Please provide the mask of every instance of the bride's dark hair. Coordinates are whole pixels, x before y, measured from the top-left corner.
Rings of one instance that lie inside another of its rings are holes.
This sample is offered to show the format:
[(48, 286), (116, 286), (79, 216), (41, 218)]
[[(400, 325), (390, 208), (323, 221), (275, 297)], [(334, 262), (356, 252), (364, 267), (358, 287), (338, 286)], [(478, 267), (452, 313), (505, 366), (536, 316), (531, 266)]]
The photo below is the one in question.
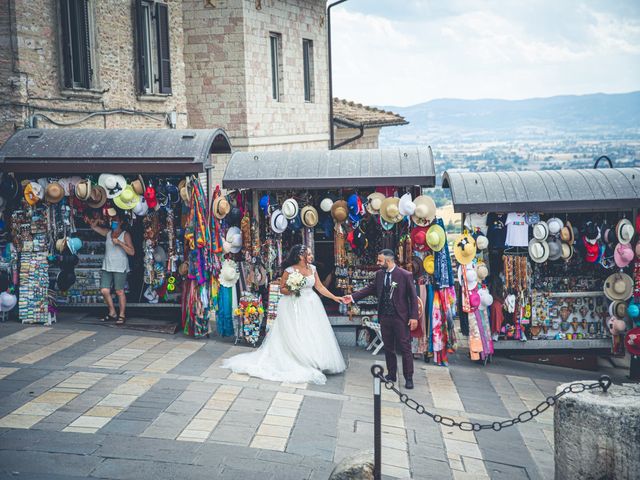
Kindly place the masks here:
[(282, 269), (283, 271), (288, 268), (298, 263), (301, 256), (305, 254), (308, 246), (301, 244), (295, 244), (290, 250), (286, 258), (282, 264)]

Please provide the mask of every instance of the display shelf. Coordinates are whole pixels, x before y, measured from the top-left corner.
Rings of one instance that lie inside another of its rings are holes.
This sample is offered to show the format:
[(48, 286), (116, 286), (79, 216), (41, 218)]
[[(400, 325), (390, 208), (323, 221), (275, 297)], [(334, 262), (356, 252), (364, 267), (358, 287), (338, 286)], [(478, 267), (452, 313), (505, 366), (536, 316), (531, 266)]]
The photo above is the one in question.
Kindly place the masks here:
[(514, 340), (498, 340), (493, 342), (495, 350), (526, 350), (549, 349), (611, 349), (612, 343), (611, 338), (603, 338), (601, 339), (562, 340), (529, 340), (525, 342)]

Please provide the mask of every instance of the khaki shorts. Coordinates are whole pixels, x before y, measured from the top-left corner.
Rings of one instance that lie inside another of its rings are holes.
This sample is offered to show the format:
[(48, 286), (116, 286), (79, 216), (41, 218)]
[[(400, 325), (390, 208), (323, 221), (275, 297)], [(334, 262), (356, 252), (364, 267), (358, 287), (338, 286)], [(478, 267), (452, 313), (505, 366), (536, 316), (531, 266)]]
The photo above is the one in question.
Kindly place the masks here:
[(105, 270), (102, 270), (100, 285), (101, 289), (105, 288), (109, 288), (109, 289), (113, 286), (116, 291), (124, 290), (127, 277), (127, 272), (109, 272)]

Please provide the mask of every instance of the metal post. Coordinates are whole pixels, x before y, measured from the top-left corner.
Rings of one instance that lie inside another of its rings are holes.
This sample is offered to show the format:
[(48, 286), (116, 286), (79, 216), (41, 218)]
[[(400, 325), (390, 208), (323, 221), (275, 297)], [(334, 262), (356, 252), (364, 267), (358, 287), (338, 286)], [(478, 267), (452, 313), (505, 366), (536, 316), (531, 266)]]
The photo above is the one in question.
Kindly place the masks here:
[(381, 383), (380, 376), (383, 372), (383, 368), (379, 365), (373, 365), (371, 368), (372, 375), (374, 376), (373, 388), (374, 406), (374, 480), (381, 480)]

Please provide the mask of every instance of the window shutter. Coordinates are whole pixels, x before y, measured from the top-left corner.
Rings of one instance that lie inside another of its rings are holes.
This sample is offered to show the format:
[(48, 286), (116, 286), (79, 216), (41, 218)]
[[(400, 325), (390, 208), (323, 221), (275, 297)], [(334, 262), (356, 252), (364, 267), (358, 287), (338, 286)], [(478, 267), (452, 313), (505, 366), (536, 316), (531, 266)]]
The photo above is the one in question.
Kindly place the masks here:
[(171, 68), (170, 59), (169, 36), (168, 13), (168, 8), (166, 4), (156, 3), (157, 46), (158, 56), (158, 67), (159, 73), (158, 77), (159, 83), (159, 92), (163, 94), (171, 94)]
[(63, 83), (64, 87), (69, 88), (73, 87), (72, 60), (71, 37), (70, 32), (69, 9), (68, 0), (61, 0), (60, 3), (61, 32), (63, 69)]
[(89, 9), (88, 0), (82, 0), (81, 9), (82, 7), (83, 22), (84, 26), (83, 37), (84, 62), (83, 83), (85, 88), (90, 88), (92, 83), (93, 73), (91, 58), (91, 45), (90, 36), (89, 13)]
[(139, 93), (145, 93), (148, 86), (147, 81), (145, 68), (146, 64), (146, 42), (144, 26), (144, 12), (142, 4), (142, 0), (134, 0), (135, 10), (136, 38), (135, 36), (136, 45), (138, 88)]

